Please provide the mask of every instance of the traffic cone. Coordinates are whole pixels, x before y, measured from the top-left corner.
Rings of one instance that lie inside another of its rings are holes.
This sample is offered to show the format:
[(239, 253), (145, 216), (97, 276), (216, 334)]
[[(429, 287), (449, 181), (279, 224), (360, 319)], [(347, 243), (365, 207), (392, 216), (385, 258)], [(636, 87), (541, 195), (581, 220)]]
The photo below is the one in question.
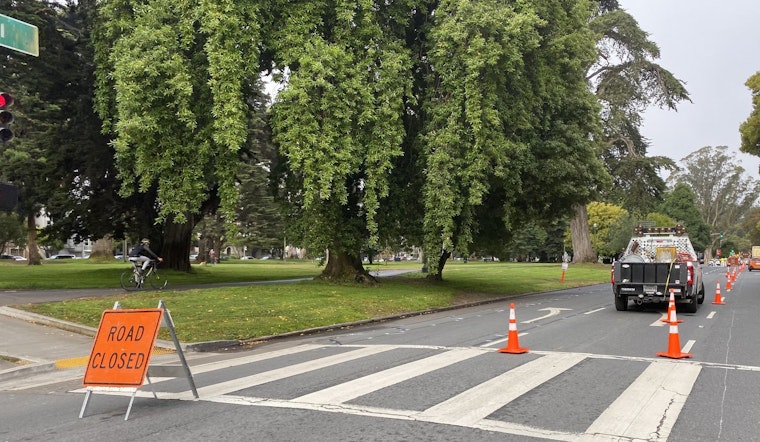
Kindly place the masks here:
[(681, 320), (676, 318), (675, 313), (676, 309), (674, 295), (674, 289), (670, 289), (670, 297), (668, 306), (668, 310), (666, 318), (661, 319), (661, 322), (684, 322)]
[(516, 319), (515, 315), (514, 304), (510, 304), (509, 328), (507, 342), (506, 346), (497, 350), (498, 352), (502, 353), (519, 354), (528, 352), (530, 350), (527, 348), (523, 348), (519, 347), (517, 326), (516, 325)]
[(732, 278), (732, 282), (735, 282), (736, 281), (737, 273), (736, 269), (734, 269), (732, 275), (731, 280)]
[(720, 284), (718, 280), (717, 284), (714, 301), (713, 300), (712, 304), (718, 304), (722, 305), (726, 304), (723, 300), (723, 299), (720, 292)]
[(731, 279), (730, 277), (727, 278), (726, 291), (729, 292), (730, 292), (732, 288)]
[[(669, 329), (669, 339), (667, 352), (659, 352), (655, 355), (676, 359), (693, 357), (691, 353), (682, 353), (681, 350), (677, 321), (671, 321)], [(676, 319), (675, 309), (671, 311), (671, 319)]]

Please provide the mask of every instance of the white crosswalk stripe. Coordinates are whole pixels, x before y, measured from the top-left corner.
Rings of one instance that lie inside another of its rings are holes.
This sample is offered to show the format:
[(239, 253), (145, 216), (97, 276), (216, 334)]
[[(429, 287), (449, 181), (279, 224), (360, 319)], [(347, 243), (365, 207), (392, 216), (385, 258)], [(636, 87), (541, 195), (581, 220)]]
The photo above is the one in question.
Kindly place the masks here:
[[(458, 425), (473, 425), (516, 398), (563, 372), (585, 359), (583, 355), (558, 353), (551, 355), (545, 356), (522, 365), (499, 376), (466, 391), (448, 400), (426, 410), (419, 416), (424, 420), (443, 423), (450, 423)], [(496, 390), (500, 394), (490, 394)]]
[[(670, 432), (701, 370), (698, 365), (664, 361), (657, 361), (651, 363), (629, 388), (586, 430), (586, 434), (603, 437), (620, 436), (634, 439), (651, 440), (653, 434), (664, 435)], [(668, 438), (657, 437), (664, 440)]]

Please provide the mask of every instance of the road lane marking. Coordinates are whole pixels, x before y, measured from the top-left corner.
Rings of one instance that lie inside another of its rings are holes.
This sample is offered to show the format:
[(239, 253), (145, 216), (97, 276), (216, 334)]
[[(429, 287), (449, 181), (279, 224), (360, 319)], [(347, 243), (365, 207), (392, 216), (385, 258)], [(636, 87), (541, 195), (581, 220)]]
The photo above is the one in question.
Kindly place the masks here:
[(699, 365), (667, 361), (654, 361), (644, 371), (587, 429), (585, 440), (592, 440), (597, 437), (611, 436), (642, 440), (653, 440), (656, 434), (656, 440), (666, 441), (701, 370)]
[(688, 340), (686, 344), (684, 346), (682, 350), (683, 353), (688, 353), (692, 348), (696, 341), (694, 340)]
[(706, 319), (713, 319), (716, 313), (717, 312), (713, 311), (711, 312), (707, 315)]
[(540, 309), (537, 311), (549, 311), (546, 315), (526, 321), (522, 321), (522, 323), (527, 324), (551, 317), (559, 315), (563, 311), (569, 311), (573, 309), (565, 308), (558, 308), (551, 307), (547, 308)]
[(578, 354), (562, 354), (556, 353), (530, 361), (465, 391), (422, 412), (417, 416), (427, 421), (470, 426), (484, 419), (495, 411), (517, 398), (569, 369), (585, 359), (586, 355)]
[(668, 320), (668, 313), (663, 313), (660, 319), (658, 319), (649, 326), (652, 327), (661, 327), (667, 325), (669, 325)]
[[(498, 344), (501, 345), (501, 343), (505, 343), (506, 346), (507, 338), (505, 337), (490, 341), (479, 345), (480, 348), (491, 347)], [(530, 334), (527, 332), (521, 332), (523, 333), (518, 333), (518, 337), (520, 337)]]
[(473, 348), (469, 349), (456, 349), (398, 366), (315, 392), (293, 399), (294, 402), (301, 402), (317, 404), (336, 404), (343, 403), (378, 390), (468, 359), (484, 354), (484, 350)]
[(589, 311), (584, 313), (585, 314), (587, 315), (592, 314), (597, 312), (602, 311), (606, 309), (607, 308), (603, 307), (601, 308), (597, 308), (599, 309)]

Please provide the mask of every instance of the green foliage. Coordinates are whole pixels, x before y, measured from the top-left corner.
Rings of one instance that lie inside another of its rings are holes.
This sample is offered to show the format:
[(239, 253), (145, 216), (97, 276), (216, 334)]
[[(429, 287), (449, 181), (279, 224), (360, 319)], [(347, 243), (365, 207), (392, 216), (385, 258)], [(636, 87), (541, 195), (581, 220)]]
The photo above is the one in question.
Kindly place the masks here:
[(643, 216), (658, 206), (667, 187), (659, 172), (665, 170), (674, 171), (675, 165), (672, 160), (664, 157), (646, 157), (648, 142), (640, 133), (643, 112), (651, 104), (675, 110), (678, 103), (690, 99), (683, 83), (670, 72), (654, 62), (660, 55), (659, 48), (639, 26), (635, 19), (617, 5), (602, 3), (598, 13), (588, 25), (597, 36), (598, 57), (588, 70), (587, 76), (603, 109), (601, 114), (607, 146), (602, 157), (609, 172), (613, 177), (613, 185), (602, 193), (606, 200), (621, 205), (632, 214)]
[(660, 212), (666, 214), (678, 223), (682, 224), (686, 229), (695, 250), (703, 250), (711, 247), (714, 242), (711, 238), (711, 229), (704, 221), (695, 201), (695, 194), (691, 187), (683, 183), (677, 183), (671, 191), (666, 194)]
[(760, 70), (747, 80), (745, 84), (750, 90), (752, 97), (752, 104), (753, 108), (748, 119), (741, 124), (739, 129), (741, 136), (741, 142), (740, 151), (751, 154), (756, 156), (760, 156)]
[(106, 122), (105, 129), (116, 132), (114, 144), (119, 174), (124, 183), (120, 194), (127, 196), (136, 191), (144, 193), (155, 187), (159, 217), (181, 223), (200, 209), (212, 188), (217, 189), (224, 211), (231, 214), (237, 200), (234, 179), (239, 150), (247, 139), (248, 106), (245, 100), (249, 79), (257, 77), (259, 30), (257, 8), (253, 2), (236, 2), (230, 1), (207, 2), (155, 0), (132, 6), (119, 0), (101, 2), (99, 39), (96, 43), (99, 64), (97, 98), (98, 111)]
[(290, 6), (276, 34), (279, 62), (291, 69), (288, 87), (280, 93), (273, 107), (272, 122), (274, 138), (287, 162), (288, 171), (297, 177), (297, 187), (292, 192), (299, 196), (291, 202), (298, 204), (294, 226), (308, 248), (319, 250), (328, 248), (356, 256), (368, 236), (370, 244), (378, 244), (376, 215), (382, 198), (388, 194), (392, 159), (401, 155), (401, 143), (405, 134), (402, 122), (405, 97), (409, 96), (411, 84), (409, 77), (410, 55), (402, 40), (383, 26), (394, 26), (404, 15), (386, 17), (387, 9), (397, 7), (391, 4), (376, 8), (368, 2), (352, 2), (338, 1), (332, 9), (309, 2)]
[(647, 215), (643, 220), (647, 222), (653, 223), (654, 226), (673, 227), (677, 224), (676, 220), (669, 216), (663, 213), (653, 212)]
[(26, 237), (27, 233), (24, 219), (16, 213), (12, 213), (0, 212), (0, 252), (5, 251), (8, 246), (12, 244), (16, 246), (22, 248), (26, 246)]
[[(506, 243), (515, 227), (534, 220), (551, 219), (568, 212), (573, 204), (587, 201), (605, 179), (605, 173), (597, 158), (593, 137), (598, 131), (598, 107), (584, 80), (585, 67), (594, 59), (594, 40), (586, 25), (591, 11), (587, 2), (529, 2), (513, 5), (494, 2), (452, 1), (441, 3), (442, 14), (431, 32), (430, 59), (434, 74), (429, 80), (431, 89), (424, 113), (430, 116), (426, 123), (425, 246), (427, 256), (437, 256), (441, 249), (466, 253), (473, 242), (487, 242), (477, 236), (496, 238)], [(431, 262), (431, 273), (440, 272), (437, 263)]]
[[(612, 256), (620, 250), (618, 242), (613, 240), (616, 238), (617, 231), (621, 229), (621, 225), (628, 215), (627, 211), (621, 207), (612, 204), (601, 202), (590, 202), (587, 207), (588, 216), (592, 246), (599, 256)], [(626, 244), (631, 235), (632, 230), (626, 231)]]

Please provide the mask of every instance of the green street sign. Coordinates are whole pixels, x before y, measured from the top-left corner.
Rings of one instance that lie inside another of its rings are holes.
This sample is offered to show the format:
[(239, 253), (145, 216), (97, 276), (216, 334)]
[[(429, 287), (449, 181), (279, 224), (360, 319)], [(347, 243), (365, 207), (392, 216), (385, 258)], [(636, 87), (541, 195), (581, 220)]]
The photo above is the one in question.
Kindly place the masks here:
[(27, 54), (35, 56), (39, 56), (39, 45), (38, 28), (35, 26), (4, 15), (0, 13), (0, 46), (1, 46)]

